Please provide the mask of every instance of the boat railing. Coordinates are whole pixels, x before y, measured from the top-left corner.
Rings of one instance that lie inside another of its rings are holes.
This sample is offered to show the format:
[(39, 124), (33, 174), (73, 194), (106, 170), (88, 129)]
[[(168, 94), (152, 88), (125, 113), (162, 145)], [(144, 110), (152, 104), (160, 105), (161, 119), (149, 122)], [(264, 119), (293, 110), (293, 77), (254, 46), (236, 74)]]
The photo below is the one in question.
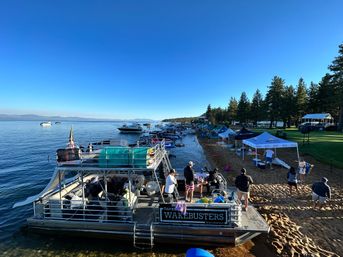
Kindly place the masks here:
[(96, 222), (111, 223), (127, 221), (133, 221), (133, 213), (137, 204), (137, 198), (130, 206), (127, 200), (109, 201), (111, 200), (93, 200), (89, 201), (79, 200), (65, 200), (67, 199), (60, 200), (50, 199), (45, 203), (40, 203), (36, 202), (34, 206), (35, 214), (35, 218), (47, 220), (76, 221), (83, 221)]
[(73, 161), (58, 161), (57, 163), (59, 167), (81, 167), (104, 168), (120, 168), (143, 169), (156, 169), (161, 162), (164, 156), (167, 154), (165, 148), (165, 140), (163, 140), (155, 145), (149, 148), (147, 152), (142, 151), (142, 152), (136, 151), (141, 147), (126, 148), (129, 149), (128, 153), (95, 152), (93, 153), (81, 154), (79, 159), (73, 157), (78, 154), (71, 151), (66, 153), (73, 156), (66, 159)]

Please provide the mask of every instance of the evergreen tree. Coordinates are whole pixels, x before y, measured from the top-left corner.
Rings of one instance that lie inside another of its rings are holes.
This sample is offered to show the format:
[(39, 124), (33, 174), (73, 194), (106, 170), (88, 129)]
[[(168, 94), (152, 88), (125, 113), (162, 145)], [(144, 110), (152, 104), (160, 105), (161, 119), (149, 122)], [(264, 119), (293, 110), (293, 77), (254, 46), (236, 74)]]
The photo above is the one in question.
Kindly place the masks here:
[(215, 119), (213, 111), (210, 104), (209, 104), (207, 108), (206, 115), (206, 116), (208, 120), (211, 124), (215, 124)]
[(250, 110), (250, 118), (253, 122), (256, 127), (258, 121), (262, 121), (264, 117), (263, 102), (263, 97), (259, 89), (257, 89), (253, 97)]
[(338, 129), (339, 131), (343, 131), (343, 44), (339, 45), (339, 56), (337, 56), (329, 67), (330, 71), (333, 72), (332, 79), (331, 83), (333, 84), (331, 85), (337, 89), (335, 96), (338, 103), (339, 112)]
[(308, 101), (307, 112), (310, 113), (317, 113), (319, 112), (318, 101), (318, 90), (319, 86), (313, 82), (311, 82), (310, 87), (308, 93)]
[(296, 92), (296, 107), (297, 111), (295, 119), (295, 123), (297, 127), (298, 125), (298, 124), (302, 117), (306, 114), (308, 99), (306, 86), (304, 81), (303, 78), (300, 78), (298, 84)]
[(270, 121), (270, 129), (272, 126), (274, 121), (276, 121), (279, 119), (281, 119), (282, 105), (283, 98), (285, 86), (284, 85), (285, 83), (283, 79), (277, 76), (274, 76), (266, 96), (266, 101), (268, 117)]
[(291, 85), (285, 87), (284, 94), (282, 102), (282, 119), (284, 123), (284, 129), (287, 125), (288, 128), (290, 128), (294, 121), (294, 118), (296, 114), (297, 109), (296, 108), (296, 93), (294, 87)]
[(250, 109), (250, 103), (248, 98), (245, 92), (242, 92), (238, 105), (237, 112), (238, 121), (239, 120), (241, 124), (243, 124), (247, 123), (249, 119)]
[(228, 111), (228, 119), (231, 124), (233, 124), (231, 123), (237, 119), (237, 113), (238, 105), (237, 100), (233, 97), (231, 97), (229, 102)]
[(337, 85), (334, 83), (332, 83), (332, 75), (328, 74), (326, 74), (319, 83), (316, 102), (317, 102), (318, 110), (319, 113), (330, 113), (334, 118), (336, 122), (339, 118), (339, 99), (337, 96)]

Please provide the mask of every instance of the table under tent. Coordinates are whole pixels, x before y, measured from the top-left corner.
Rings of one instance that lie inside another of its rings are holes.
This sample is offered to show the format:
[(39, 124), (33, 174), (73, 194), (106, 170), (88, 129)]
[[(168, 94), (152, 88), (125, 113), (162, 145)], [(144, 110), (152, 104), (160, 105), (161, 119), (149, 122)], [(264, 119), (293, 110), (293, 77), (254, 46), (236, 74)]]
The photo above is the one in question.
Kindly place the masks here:
[[(275, 155), (276, 153), (276, 149), (279, 148), (296, 148), (297, 158), (299, 163), (299, 156), (298, 143), (279, 138), (268, 133), (269, 132), (265, 132), (253, 138), (246, 139), (242, 141), (243, 144), (253, 148), (255, 148), (255, 165), (258, 166), (258, 161), (257, 150), (260, 149), (274, 149)], [(288, 165), (281, 160), (277, 158), (274, 158), (278, 161), (275, 163), (272, 164), (278, 164), (286, 168), (289, 168), (289, 165)], [(244, 159), (244, 152), (243, 154), (243, 161)]]

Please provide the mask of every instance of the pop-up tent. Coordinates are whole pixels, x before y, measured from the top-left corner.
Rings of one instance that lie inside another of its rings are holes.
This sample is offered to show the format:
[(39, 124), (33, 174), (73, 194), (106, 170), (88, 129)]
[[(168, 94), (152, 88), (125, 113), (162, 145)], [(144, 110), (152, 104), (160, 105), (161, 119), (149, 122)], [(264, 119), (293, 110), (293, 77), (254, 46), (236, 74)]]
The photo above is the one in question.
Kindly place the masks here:
[(250, 138), (257, 136), (257, 133), (254, 132), (246, 129), (246, 128), (243, 127), (235, 136), (235, 140), (242, 140)]
[[(276, 137), (266, 132), (263, 133), (255, 137), (243, 140), (242, 143), (256, 149), (256, 160), (257, 158), (257, 149), (269, 149), (284, 148), (296, 148), (298, 161), (299, 161), (299, 158), (298, 143), (286, 140)], [(244, 153), (243, 155), (243, 160), (244, 158)]]
[(228, 138), (229, 138), (230, 135), (235, 135), (236, 133), (236, 132), (229, 128), (227, 130), (217, 135), (219, 136), (219, 137), (223, 139)]

